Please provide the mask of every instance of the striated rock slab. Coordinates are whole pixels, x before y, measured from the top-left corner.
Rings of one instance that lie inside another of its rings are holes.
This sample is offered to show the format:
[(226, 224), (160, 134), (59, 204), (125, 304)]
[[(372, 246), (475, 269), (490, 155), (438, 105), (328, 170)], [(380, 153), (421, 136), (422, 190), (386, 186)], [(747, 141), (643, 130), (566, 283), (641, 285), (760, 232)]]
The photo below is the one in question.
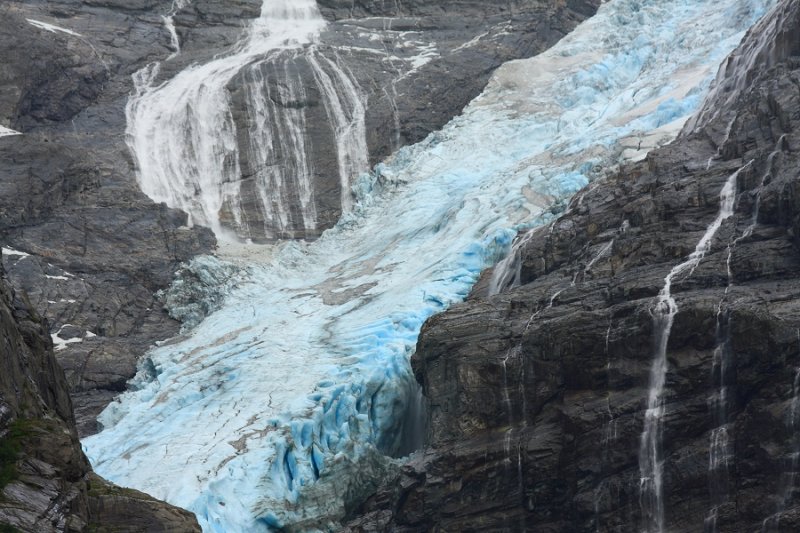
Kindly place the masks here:
[(487, 295), (488, 281), (478, 284), (471, 299), (425, 324), (412, 364), (430, 404), (428, 445), (358, 511), (349, 527), (351, 531), (630, 531), (646, 524), (640, 494), (642, 472), (640, 451), (654, 355), (654, 305), (668, 273), (692, 253), (720, 211), (720, 189), (736, 171), (734, 215), (723, 220), (699, 266), (673, 280), (672, 294), (678, 307), (667, 348), (667, 369), (661, 437), (665, 529), (672, 532), (709, 531), (796, 531), (800, 526), (797, 467), (800, 391), (800, 251), (797, 231), (800, 218), (800, 91), (800, 3), (784, 0), (747, 38), (722, 69), (703, 111), (676, 142), (580, 192), (564, 215), (550, 227), (537, 230), (521, 252), (520, 286), (506, 286), (498, 295)]
[(154, 499), (138, 491), (118, 487), (104, 480), (95, 474), (88, 474), (89, 513), (92, 521), (91, 531), (99, 533), (133, 533), (142, 532), (165, 533), (180, 533), (200, 530), (192, 514)]
[(200, 531), (193, 515), (141, 494), (115, 487), (94, 474), (80, 447), (65, 376), (55, 359), (47, 321), (36, 313), (24, 296), (11, 290), (4, 276), (0, 281), (0, 332), (2, 339), (0, 358), (0, 529), (39, 533), (97, 531), (170, 531), (177, 532)]

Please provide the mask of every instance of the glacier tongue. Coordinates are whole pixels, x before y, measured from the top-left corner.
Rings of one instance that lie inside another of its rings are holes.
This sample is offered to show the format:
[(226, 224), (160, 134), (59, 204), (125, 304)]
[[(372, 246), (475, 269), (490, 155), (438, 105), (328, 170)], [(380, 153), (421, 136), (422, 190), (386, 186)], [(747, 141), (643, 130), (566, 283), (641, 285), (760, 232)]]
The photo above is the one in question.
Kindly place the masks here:
[(533, 59), (512, 62), (499, 69), (485, 92), (441, 132), (399, 152), (353, 185), (357, 202), (336, 227), (313, 243), (286, 242), (270, 247), (250, 248), (236, 260), (247, 265), (246, 273), (230, 291), (222, 308), (206, 318), (190, 335), (164, 344), (150, 353), (133, 387), (101, 415), (104, 431), (84, 441), (86, 452), (98, 473), (119, 484), (134, 487), (196, 512), (205, 531), (267, 531), (285, 526), (306, 530), (325, 526), (342, 517), (345, 505), (359, 498), (388, 467), (381, 455), (403, 453), (405, 412), (416, 393), (408, 361), (424, 320), (465, 297), (481, 271), (507, 253), (516, 230), (548, 220), (551, 205), (565, 201), (594, 175), (673, 138), (701, 100), (718, 64), (771, 2), (767, 0), (612, 0), (551, 50)]

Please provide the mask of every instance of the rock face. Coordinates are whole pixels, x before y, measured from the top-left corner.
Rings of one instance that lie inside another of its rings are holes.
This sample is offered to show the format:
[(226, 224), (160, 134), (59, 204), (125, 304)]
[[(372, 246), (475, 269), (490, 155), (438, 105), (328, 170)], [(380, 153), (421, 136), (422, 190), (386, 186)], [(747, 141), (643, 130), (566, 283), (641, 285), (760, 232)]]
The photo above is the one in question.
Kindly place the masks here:
[(3, 531), (46, 532), (67, 531), (73, 532), (90, 531), (199, 531), (195, 518), (190, 514), (136, 492), (118, 488), (94, 475), (80, 448), (65, 376), (55, 359), (46, 320), (36, 313), (24, 296), (11, 290), (4, 277), (0, 281), (0, 331), (2, 335), (0, 378), (0, 527)]
[[(333, 22), (322, 39), (335, 50), (342, 45), (339, 54), (354, 74), (368, 101), (366, 117), (370, 159), (375, 164), (401, 146), (417, 142), (440, 128), (481, 93), (494, 69), (506, 61), (533, 56), (548, 48), (573, 29), (578, 23), (594, 14), (600, 2), (593, 0), (562, 2), (534, 0), (477, 3), (457, 1), (417, 2), (396, 2), (320, 0), (318, 4), (324, 16)], [(362, 48), (347, 50), (353, 40)]]
[[(552, 227), (537, 229), (520, 253), (520, 283), (488, 296), (488, 278), (477, 286), (471, 299), (426, 323), (412, 365), (430, 403), (428, 445), (362, 507), (350, 525), (352, 531), (657, 531), (659, 501), (662, 506), (665, 531), (797, 531), (800, 527), (797, 468), (800, 449), (800, 200), (800, 60), (800, 3), (786, 0), (751, 32), (721, 70), (715, 87), (701, 112), (676, 142), (584, 189)], [(658, 303), (668, 274), (681, 264), (699, 257), (697, 264), (674, 275), (671, 291), (677, 310), (666, 343), (666, 379), (656, 404), (647, 398), (653, 393), (660, 332)], [(658, 482), (643, 450), (645, 418), (659, 415), (653, 405), (664, 407), (655, 434), (655, 458), (664, 465)], [(733, 183), (735, 195), (730, 216), (725, 216), (721, 191)], [(641, 486), (657, 483), (662, 494), (641, 498)]]
[(11, 283), (25, 293), (33, 306), (49, 319), (60, 360), (74, 395), (81, 433), (94, 432), (94, 416), (134, 373), (137, 358), (155, 340), (177, 333), (178, 324), (167, 317), (152, 294), (169, 283), (178, 263), (212, 248), (214, 239), (209, 230), (185, 227), (186, 215), (154, 203), (138, 190), (124, 139), (124, 105), (131, 87), (130, 75), (151, 58), (169, 53), (169, 37), (165, 35), (155, 2), (73, 1), (49, 2), (4, 2), (1, 8), (0, 49), (4, 50), (0, 78), (0, 123), (24, 134), (0, 138), (0, 240), (6, 248), (5, 263)]

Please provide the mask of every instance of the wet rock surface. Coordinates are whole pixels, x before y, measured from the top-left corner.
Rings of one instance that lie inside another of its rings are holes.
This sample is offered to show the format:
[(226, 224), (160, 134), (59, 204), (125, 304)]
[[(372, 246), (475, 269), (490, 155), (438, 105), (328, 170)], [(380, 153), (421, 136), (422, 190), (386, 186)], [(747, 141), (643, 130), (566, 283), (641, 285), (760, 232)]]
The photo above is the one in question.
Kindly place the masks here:
[(734, 214), (723, 221), (700, 265), (674, 279), (672, 293), (678, 307), (668, 344), (661, 447), (666, 531), (796, 531), (800, 526), (797, 467), (800, 352), (800, 227), (800, 135), (800, 38), (800, 4), (784, 0), (770, 18), (759, 24), (723, 68), (704, 110), (677, 141), (587, 187), (553, 225), (538, 229), (522, 251), (521, 284), (489, 296), (486, 281), (479, 283), (470, 299), (425, 324), (412, 365), (430, 403), (428, 443), (404, 468), (355, 513), (350, 531), (630, 531), (642, 524), (640, 450), (654, 354), (654, 307), (669, 271), (687, 259), (720, 212), (720, 190), (737, 170)]
[(0, 268), (0, 331), (2, 338), (0, 352), (0, 526), (3, 530), (42, 533), (61, 531), (79, 532), (84, 531), (200, 531), (192, 515), (139, 493), (118, 488), (94, 475), (80, 448), (66, 379), (54, 356), (47, 320), (35, 312), (25, 295), (11, 290)]

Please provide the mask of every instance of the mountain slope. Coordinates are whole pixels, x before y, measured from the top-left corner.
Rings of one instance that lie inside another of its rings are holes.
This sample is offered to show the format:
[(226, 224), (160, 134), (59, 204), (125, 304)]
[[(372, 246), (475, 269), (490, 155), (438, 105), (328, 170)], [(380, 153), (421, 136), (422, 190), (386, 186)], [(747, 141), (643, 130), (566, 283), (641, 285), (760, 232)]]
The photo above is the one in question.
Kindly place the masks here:
[[(47, 317), (58, 341), (57, 356), (66, 370), (82, 436), (97, 431), (95, 417), (135, 374), (137, 360), (152, 343), (178, 334), (179, 324), (168, 317), (152, 293), (167, 286), (179, 264), (215, 248), (215, 238), (205, 227), (187, 227), (187, 215), (150, 200), (141, 192), (137, 179), (138, 164), (127, 146), (126, 104), (135, 90), (132, 76), (148, 65), (160, 63), (159, 84), (193, 63), (203, 64), (230, 53), (250, 22), (260, 15), (262, 0), (184, 0), (176, 2), (102, 0), (8, 1), (1, 4), (0, 49), (4, 50), (0, 81), (0, 133), (9, 128), (23, 135), (0, 136), (0, 240), (7, 249), (6, 267), (12, 283), (28, 292), (33, 305)], [(362, 2), (355, 12), (349, 2), (320, 2), (321, 11), (329, 23), (318, 45), (321, 63), (329, 59), (353, 75), (364, 109), (369, 163), (374, 163), (404, 144), (416, 142), (460, 112), (464, 105), (482, 90), (491, 72), (506, 60), (530, 56), (551, 45), (597, 9), (599, 1), (527, 0), (485, 4), (437, 1), (424, 3)], [(279, 100), (290, 113), (299, 109), (308, 114), (308, 139), (318, 202), (319, 226), (307, 232), (289, 230), (284, 236), (314, 237), (337, 221), (342, 196), (330, 121), (320, 100), (320, 90), (308, 65), (289, 62), (287, 67), (307, 97)], [(267, 81), (260, 85), (242, 74), (224, 88), (232, 102), (242, 174), (234, 180), (247, 191), (240, 196), (255, 240), (267, 238), (252, 177), (265, 167), (251, 158), (248, 128), (256, 120), (248, 115), (247, 90), (285, 90), (286, 81), (266, 66)], [(230, 222), (231, 212), (224, 210), (220, 216)], [(290, 200), (285, 211), (297, 210)]]

